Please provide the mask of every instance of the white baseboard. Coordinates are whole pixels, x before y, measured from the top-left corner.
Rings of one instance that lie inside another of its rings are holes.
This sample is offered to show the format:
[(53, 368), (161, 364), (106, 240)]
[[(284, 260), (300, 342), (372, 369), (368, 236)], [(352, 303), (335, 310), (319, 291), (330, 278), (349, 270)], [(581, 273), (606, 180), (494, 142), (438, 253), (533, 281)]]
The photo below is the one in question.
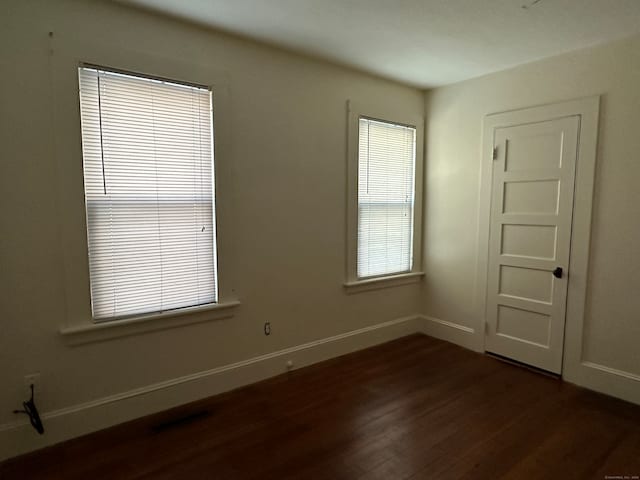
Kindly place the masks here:
[[(562, 374), (563, 379), (568, 382), (582, 387), (640, 405), (640, 375), (620, 370), (603, 365), (588, 361), (582, 361), (575, 365), (565, 362)], [(484, 352), (483, 339), (474, 329), (451, 322), (424, 315), (422, 315), (422, 333), (437, 338), (441, 339), (478, 352)]]
[(640, 405), (640, 376), (633, 373), (616, 369), (603, 365), (588, 361), (582, 361), (578, 366), (563, 372), (563, 378), (567, 381), (591, 390), (619, 398), (626, 401)]
[(278, 351), (220, 367), (125, 392), (93, 401), (42, 414), (46, 430), (45, 435), (38, 435), (28, 423), (23, 421), (0, 425), (0, 461), (118, 424), (250, 384), (286, 372), (286, 360), (291, 360), (297, 369), (302, 367), (422, 331), (422, 318), (418, 315), (413, 315)]
[(432, 337), (444, 340), (475, 351), (483, 351), (481, 340), (483, 339), (478, 340), (478, 336), (474, 329), (454, 323), (425, 315), (421, 315), (422, 321), (422, 333)]
[[(121, 423), (224, 392), (286, 372), (285, 362), (290, 359), (299, 368), (415, 333), (421, 333), (450, 342), (475, 351), (482, 351), (482, 339), (474, 329), (443, 320), (423, 315), (413, 315), (285, 349), (209, 370), (151, 385), (81, 404), (43, 414), (46, 431), (45, 435), (39, 436), (26, 421), (0, 425), (0, 461)], [(579, 366), (563, 373), (566, 380), (589, 389), (640, 404), (640, 376), (590, 362), (582, 362)]]

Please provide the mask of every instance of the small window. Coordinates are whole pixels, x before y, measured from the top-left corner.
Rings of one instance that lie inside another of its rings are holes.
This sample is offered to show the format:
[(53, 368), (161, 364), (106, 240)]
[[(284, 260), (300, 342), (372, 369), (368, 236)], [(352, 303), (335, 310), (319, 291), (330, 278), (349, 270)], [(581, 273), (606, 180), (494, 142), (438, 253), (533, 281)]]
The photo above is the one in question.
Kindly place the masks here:
[(209, 88), (114, 71), (91, 66), (81, 66), (79, 72), (85, 199), (93, 319), (101, 321), (216, 303), (218, 298), (214, 178), (212, 93)]
[(365, 111), (356, 110), (350, 104), (349, 123), (349, 161), (348, 272), (347, 287), (385, 280), (389, 278), (416, 278), (422, 275), (420, 262), (421, 170), (421, 118), (404, 118), (400, 115), (400, 121), (396, 121), (397, 115), (373, 115)]
[(358, 234), (357, 257), (357, 278), (364, 278), (410, 272), (412, 268), (414, 202), (415, 198), (415, 179), (416, 128), (412, 127), (360, 117), (359, 123), (358, 170)]

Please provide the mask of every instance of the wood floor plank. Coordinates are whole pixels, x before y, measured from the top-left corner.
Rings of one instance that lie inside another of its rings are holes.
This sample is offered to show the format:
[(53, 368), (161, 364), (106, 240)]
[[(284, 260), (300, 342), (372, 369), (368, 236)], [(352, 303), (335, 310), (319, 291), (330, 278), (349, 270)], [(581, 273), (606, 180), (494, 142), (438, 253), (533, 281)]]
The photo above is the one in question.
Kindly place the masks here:
[[(230, 392), (118, 426), (1, 463), (0, 479), (123, 479), (310, 480), (528, 479), (545, 478), (605, 479), (605, 475), (640, 475), (640, 407), (581, 389), (426, 336), (415, 335), (338, 358)], [(192, 421), (181, 423), (174, 420), (190, 416)]]

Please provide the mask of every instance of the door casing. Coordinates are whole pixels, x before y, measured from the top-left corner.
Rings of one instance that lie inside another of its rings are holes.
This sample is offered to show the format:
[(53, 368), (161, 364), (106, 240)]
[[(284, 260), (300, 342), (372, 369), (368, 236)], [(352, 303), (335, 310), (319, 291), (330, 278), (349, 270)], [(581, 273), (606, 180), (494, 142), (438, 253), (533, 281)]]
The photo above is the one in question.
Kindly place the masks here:
[(586, 294), (588, 281), (588, 269), (597, 146), (597, 139), (600, 96), (595, 96), (575, 100), (502, 112), (488, 115), (484, 118), (478, 223), (478, 257), (476, 269), (476, 287), (474, 303), (478, 317), (476, 325), (482, 327), (476, 336), (477, 350), (484, 351), (486, 317), (490, 222), (493, 164), (494, 129), (501, 127), (506, 127), (523, 123), (536, 122), (571, 116), (580, 116), (574, 197), (574, 209), (571, 227), (571, 239), (569, 269), (571, 277), (568, 283), (562, 375), (567, 380), (581, 383), (584, 374), (583, 355), (582, 351)]

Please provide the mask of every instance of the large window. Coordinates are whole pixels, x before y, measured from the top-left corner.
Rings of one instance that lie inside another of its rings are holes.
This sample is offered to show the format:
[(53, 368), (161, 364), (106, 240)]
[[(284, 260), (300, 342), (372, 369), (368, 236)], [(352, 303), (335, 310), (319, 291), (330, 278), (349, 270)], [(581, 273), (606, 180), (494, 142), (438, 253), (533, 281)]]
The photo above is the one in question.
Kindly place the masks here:
[(420, 257), (421, 223), (422, 119), (383, 112), (372, 112), (355, 108), (349, 104), (349, 150), (348, 269), (347, 286), (369, 285), (390, 279), (406, 281), (410, 278), (416, 279), (422, 275)]
[(92, 308), (94, 320), (107, 320), (215, 303), (218, 299), (213, 151), (212, 95), (209, 88), (86, 66), (79, 68), (85, 196)]

